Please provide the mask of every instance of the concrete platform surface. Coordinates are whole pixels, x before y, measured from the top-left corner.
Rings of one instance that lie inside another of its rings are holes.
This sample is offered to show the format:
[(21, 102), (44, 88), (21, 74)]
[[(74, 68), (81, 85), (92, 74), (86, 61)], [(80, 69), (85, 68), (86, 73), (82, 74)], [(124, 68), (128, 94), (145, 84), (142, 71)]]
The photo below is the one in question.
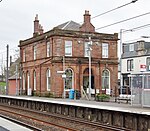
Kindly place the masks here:
[(100, 102), (94, 101), (94, 97), (93, 99), (89, 101), (90, 100), (73, 99), (71, 99), (67, 98), (69, 99), (56, 98), (58, 99), (54, 98), (37, 97), (29, 96), (14, 96), (0, 95), (0, 97), (3, 97), (13, 99), (11, 98), (15, 99), (26, 100), (33, 101), (44, 102), (56, 104), (61, 104), (74, 106), (87, 107), (99, 109), (114, 111), (125, 112), (130, 113), (141, 114), (150, 116), (150, 107), (133, 106), (132, 107), (131, 103), (125, 104), (127, 103), (121, 103), (115, 102), (115, 98), (111, 98), (109, 102)]
[(0, 117), (0, 131), (33, 131), (17, 124), (5, 119)]

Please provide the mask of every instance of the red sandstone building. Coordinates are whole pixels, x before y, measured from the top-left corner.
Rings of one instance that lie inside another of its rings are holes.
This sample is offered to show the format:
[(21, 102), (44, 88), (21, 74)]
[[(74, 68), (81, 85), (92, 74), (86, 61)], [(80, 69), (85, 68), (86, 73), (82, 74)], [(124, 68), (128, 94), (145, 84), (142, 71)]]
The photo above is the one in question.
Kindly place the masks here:
[[(86, 92), (89, 82), (89, 59), (87, 50), (90, 36), (92, 44), (91, 57), (91, 93), (93, 93), (96, 88), (98, 92), (106, 89), (106, 93), (109, 94), (112, 89), (114, 89), (117, 84), (118, 76), (118, 69), (117, 46), (118, 34), (107, 34), (95, 32), (95, 27), (91, 24), (90, 19), (90, 15), (88, 11), (85, 11), (84, 18), (84, 23), (81, 25), (75, 22), (71, 21), (67, 22), (56, 27), (49, 31), (44, 33), (42, 27), (39, 23), (38, 16), (35, 17), (34, 26), (34, 30), (33, 37), (25, 40), (21, 40), (19, 45), (20, 49), (21, 57), (22, 83), (22, 89), (25, 94), (30, 95), (31, 91), (40, 95), (49, 93), (54, 95), (56, 97), (61, 97), (64, 91), (64, 84), (65, 86), (65, 91), (69, 91), (71, 88), (80, 91), (82, 86)], [(62, 71), (65, 70), (66, 77), (65, 82), (63, 82), (62, 75), (57, 72)]]

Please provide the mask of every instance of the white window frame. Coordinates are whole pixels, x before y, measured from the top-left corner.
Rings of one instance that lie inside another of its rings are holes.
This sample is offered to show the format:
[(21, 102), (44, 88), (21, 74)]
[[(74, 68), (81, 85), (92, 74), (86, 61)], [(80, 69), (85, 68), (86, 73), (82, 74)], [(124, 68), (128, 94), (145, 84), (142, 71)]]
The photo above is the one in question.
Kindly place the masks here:
[(129, 51), (134, 51), (134, 44), (130, 44), (129, 47)]
[(23, 52), (23, 62), (27, 61), (26, 60), (26, 49), (24, 49)]
[(47, 42), (47, 57), (50, 57), (50, 42)]
[(24, 71), (22, 75), (23, 77), (23, 90), (25, 90), (26, 79)]
[(48, 91), (50, 91), (51, 84), (50, 80), (51, 78), (51, 74), (50, 69), (47, 69), (46, 74), (46, 80), (47, 86), (46, 84), (47, 90)]
[(65, 56), (72, 56), (72, 41), (65, 41)]
[(127, 61), (127, 71), (133, 71), (134, 69), (134, 60), (132, 59), (128, 60)]
[(36, 71), (34, 71), (33, 75), (34, 73), (34, 90), (36, 90)]
[[(110, 74), (109, 70), (103, 70), (102, 75), (102, 89), (105, 89), (105, 81), (106, 78), (106, 82), (109, 82), (107, 83), (106, 84), (108, 84), (108, 87), (106, 87), (106, 89), (110, 89)], [(108, 74), (107, 76), (105, 73), (106, 71)]]
[(108, 50), (109, 46), (108, 48), (108, 43), (102, 43), (102, 58), (108, 58), (109, 48)]
[[(72, 74), (68, 76), (68, 74), (66, 74), (65, 85), (65, 90), (68, 91), (71, 89), (74, 89), (74, 85), (73, 87), (74, 83), (74, 73), (72, 69), (70, 68), (69, 68), (65, 70), (66, 73), (67, 70), (71, 71)], [(68, 89), (66, 83), (68, 82), (72, 82), (69, 84), (68, 85), (72, 86), (69, 88)]]
[(36, 60), (37, 51), (37, 47), (38, 46), (34, 45), (33, 50), (34, 60)]
[(147, 57), (146, 59), (146, 63), (147, 71), (150, 71), (150, 57)]
[(88, 48), (89, 44), (88, 46), (89, 42), (85, 42), (84, 45), (84, 55), (85, 57), (89, 57)]
[(27, 95), (31, 95), (30, 80), (30, 74), (31, 73), (27, 72)]

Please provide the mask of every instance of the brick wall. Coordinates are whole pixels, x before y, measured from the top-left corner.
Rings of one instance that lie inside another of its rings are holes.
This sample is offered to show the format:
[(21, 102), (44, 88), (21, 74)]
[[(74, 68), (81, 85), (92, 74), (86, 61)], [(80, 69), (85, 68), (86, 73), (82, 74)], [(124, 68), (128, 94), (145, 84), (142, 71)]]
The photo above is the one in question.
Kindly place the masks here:
[[(63, 30), (55, 28), (45, 33), (37, 34), (38, 29), (34, 30), (34, 37), (28, 39), (23, 41), (20, 41), (20, 45), (21, 61), (22, 70), (25, 74), (30, 73), (30, 86), (33, 90), (34, 85), (33, 78), (33, 72), (36, 71), (36, 92), (47, 92), (46, 83), (46, 72), (49, 68), (51, 72), (51, 88), (50, 92), (57, 96), (62, 96), (64, 86), (62, 76), (56, 73), (63, 70), (63, 57), (65, 54), (65, 41), (67, 40), (72, 41), (72, 57), (65, 57), (65, 69), (69, 68), (72, 69), (74, 75), (73, 80), (73, 88), (80, 90), (83, 83), (84, 71), (89, 68), (88, 57), (84, 57), (85, 47), (84, 43), (89, 41), (89, 35), (91, 36), (91, 40), (93, 41), (91, 54), (92, 58), (92, 63), (91, 63), (94, 80), (94, 87), (101, 90), (102, 80), (102, 71), (106, 69), (110, 71), (110, 88), (114, 88), (117, 84), (118, 76), (117, 78), (118, 72), (118, 65), (117, 50), (117, 46), (118, 34), (107, 34), (99, 33), (95, 32), (95, 27), (91, 24), (90, 19), (90, 15), (88, 11), (85, 11), (84, 18), (84, 22), (81, 26), (79, 31)], [(102, 58), (102, 43), (108, 43), (109, 51), (108, 50), (109, 58)], [(46, 43), (50, 41), (50, 57), (46, 57), (47, 51)], [(35, 44), (37, 48), (36, 60), (33, 59), (33, 51)], [(23, 61), (23, 53), (26, 49), (26, 62)], [(27, 78), (26, 80), (26, 91), (27, 89)], [(37, 19), (36, 17), (35, 21), (38, 22)], [(34, 26), (37, 28), (37, 25)]]

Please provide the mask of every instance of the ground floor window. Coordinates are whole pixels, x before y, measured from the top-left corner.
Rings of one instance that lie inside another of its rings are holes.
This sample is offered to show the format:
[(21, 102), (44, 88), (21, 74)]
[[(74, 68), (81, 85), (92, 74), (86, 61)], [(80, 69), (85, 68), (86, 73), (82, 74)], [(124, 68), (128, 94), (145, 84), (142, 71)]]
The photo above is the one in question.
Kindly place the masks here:
[(34, 71), (33, 75), (34, 73), (34, 90), (36, 90), (36, 72)]
[(26, 80), (25, 77), (25, 73), (22, 74), (23, 78), (23, 90), (25, 90), (25, 84)]
[(72, 69), (66, 69), (65, 73), (66, 73), (65, 85), (65, 89), (72, 89), (73, 87), (73, 73)]
[(110, 74), (108, 70), (104, 70), (102, 73), (102, 89), (109, 89), (110, 85), (109, 81), (110, 77)]
[(47, 91), (50, 91), (50, 83), (51, 85), (50, 80), (50, 75), (51, 77), (50, 73), (50, 69), (47, 69), (46, 75), (47, 87)]

